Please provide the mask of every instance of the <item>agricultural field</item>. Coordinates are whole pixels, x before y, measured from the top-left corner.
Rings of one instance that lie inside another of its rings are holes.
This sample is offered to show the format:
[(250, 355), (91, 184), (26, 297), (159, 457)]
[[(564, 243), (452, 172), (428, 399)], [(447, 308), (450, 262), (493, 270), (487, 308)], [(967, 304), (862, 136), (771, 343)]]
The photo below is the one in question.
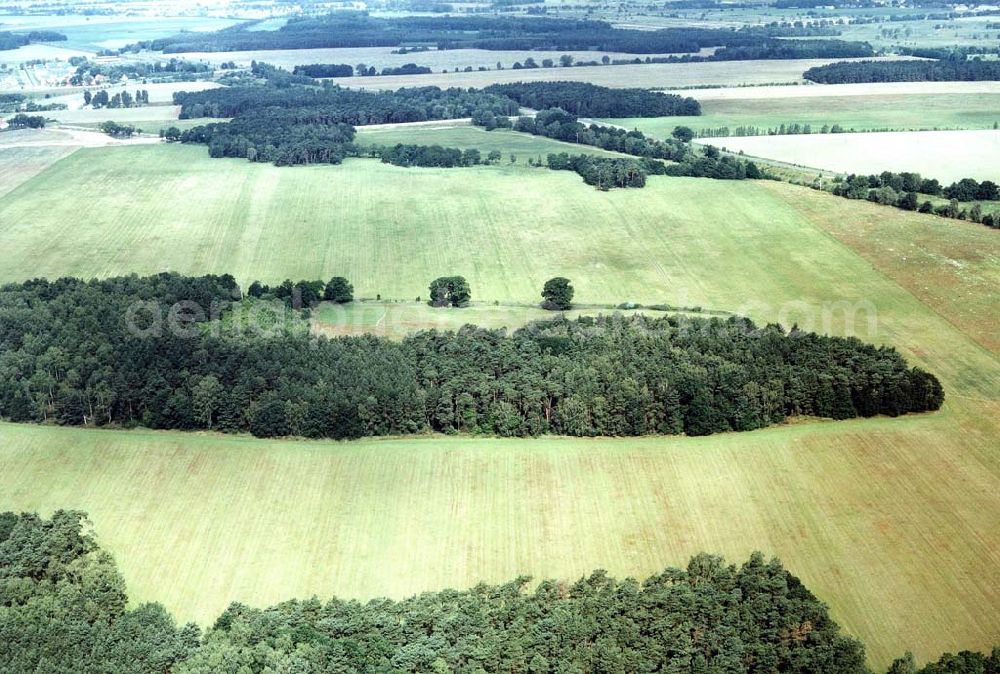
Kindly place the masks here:
[[(490, 299), (533, 303), (543, 279), (560, 272), (573, 279), (580, 302), (659, 301), (738, 311), (756, 318), (889, 343), (940, 377), (949, 396), (942, 412), (918, 416), (834, 422), (804, 421), (755, 432), (693, 438), (499, 440), (432, 437), (336, 443), (255, 440), (206, 434), (85, 430), (0, 424), (0, 509), (84, 508), (124, 572), (135, 601), (161, 600), (180, 618), (209, 622), (233, 599), (262, 605), (292, 596), (402, 597), (418, 591), (507, 579), (522, 573), (570, 579), (600, 564), (614, 574), (642, 576), (705, 549), (739, 559), (755, 548), (777, 556), (828, 604), (844, 628), (865, 640), (874, 667), (911, 648), (920, 661), (962, 648), (989, 648), (1000, 629), (1000, 553), (991, 538), (999, 526), (1000, 458), (995, 451), (1000, 405), (1000, 350), (989, 314), (1000, 280), (996, 234), (980, 225), (902, 212), (785, 184), (653, 178), (644, 190), (597, 193), (571, 175), (506, 166), (471, 169), (457, 183), (445, 169), (402, 169), (358, 159), (339, 167), (280, 168), (204, 158), (202, 148), (154, 146), (80, 150), (0, 200), (0, 255), (23, 250), (2, 280), (44, 274), (106, 275), (130, 270), (232, 271), (246, 282), (257, 269), (265, 280), (346, 274), (361, 296), (405, 299), (418, 323), (433, 311), (413, 302), (438, 273), (465, 272), (479, 301), (467, 314), (477, 322), (518, 324), (526, 314), (504, 306), (487, 322)], [(87, 217), (67, 234), (63, 190), (91, 186)], [(836, 302), (864, 309), (854, 323), (826, 312)], [(376, 331), (379, 319), (359, 304), (350, 320)], [(150, 206), (141, 212), (123, 206), (135, 198)], [(466, 310), (444, 310), (455, 325)], [(306, 204), (296, 197), (309, 188), (315, 196)]]
[[(934, 95), (950, 95), (956, 97), (970, 97), (1000, 94), (1000, 83), (987, 81), (892, 82), (878, 83), (821, 84), (805, 81), (796, 86), (722, 87), (707, 88), (694, 92), (682, 90), (665, 92), (695, 96), (700, 102), (758, 99), (813, 97), (829, 98), (836, 97), (864, 97)], [(863, 100), (855, 105), (865, 104)]]
[(6, 194), (18, 186), (44, 170), (56, 162), (75, 151), (76, 147), (6, 147), (0, 142), (0, 195)]
[[(910, 131), (945, 129), (991, 129), (1000, 124), (1000, 87), (995, 87), (996, 93), (971, 96), (958, 96), (947, 94), (845, 96), (841, 94), (829, 96), (797, 96), (736, 99), (702, 99), (694, 92), (701, 102), (703, 115), (695, 117), (611, 119), (602, 121), (631, 129), (636, 128), (654, 137), (667, 137), (677, 125), (687, 126), (698, 133), (727, 127), (734, 136), (738, 127), (755, 127), (765, 130), (793, 124), (810, 125), (815, 134), (825, 126), (840, 125), (844, 130), (869, 131), (877, 130)], [(810, 91), (827, 87), (801, 87)]]
[[(119, 562), (133, 603), (161, 601), (178, 618), (207, 626), (234, 600), (264, 607), (294, 597), (398, 598), (525, 575), (571, 581), (597, 567), (617, 576), (644, 577), (700, 552), (725, 554), (734, 563), (759, 550), (776, 557), (828, 606), (845, 631), (865, 641), (870, 666), (882, 672), (893, 658), (912, 650), (920, 662), (965, 648), (988, 651), (1000, 636), (1000, 302), (999, 234), (983, 225), (853, 201), (777, 180), (715, 180), (651, 175), (643, 188), (597, 191), (578, 174), (527, 165), (551, 152), (620, 156), (591, 147), (472, 126), (465, 119), (357, 128), (360, 146), (412, 143), (500, 151), (499, 163), (459, 169), (404, 168), (362, 158), (289, 167), (209, 156), (205, 145), (166, 144), (151, 136), (123, 141), (92, 131), (105, 119), (140, 126), (146, 132), (219, 120), (177, 121), (171, 94), (215, 86), (213, 82), (118, 86), (149, 89), (154, 106), (126, 110), (81, 110), (82, 89), (49, 98), (72, 109), (44, 114), (55, 121), (49, 129), (0, 133), (0, 284), (43, 276), (84, 278), (174, 272), (232, 274), (245, 289), (254, 281), (348, 278), (355, 302), (319, 305), (293, 319), (316, 336), (377, 335), (399, 340), (414, 329), (512, 328), (557, 315), (538, 306), (544, 281), (563, 275), (576, 287), (571, 317), (619, 311), (618, 306), (677, 307), (704, 316), (746, 315), (757, 321), (894, 346), (910, 363), (937, 375), (947, 395), (939, 412), (843, 421), (800, 418), (762, 430), (706, 436), (502, 439), (479, 435), (378, 437), (352, 442), (259, 439), (211, 433), (57, 427), (50, 419), (95, 420), (62, 374), (57, 402), (45, 401), (45, 358), (57, 366), (62, 354), (31, 347), (17, 352), (39, 367), (33, 390), (7, 383), (1, 413), (43, 418), (40, 426), (0, 422), (0, 511), (88, 511), (101, 545)], [(680, 123), (697, 129), (788, 124), (967, 130), (706, 139), (704, 143), (826, 172), (908, 170), (948, 182), (965, 176), (1000, 181), (999, 83), (914, 83), (901, 85), (805, 85), (802, 71), (830, 60), (716, 62), (510, 70), (526, 53), (475, 50), (390, 55), (390, 49), (303, 50), (179, 55), (212, 61), (509, 67), (488, 72), (343, 79), (337, 84), (390, 90), (401, 86), (484, 87), (488, 83), (563, 79), (677, 91), (703, 101), (701, 117), (605, 120), (666, 137)], [(44, 18), (37, 27), (73, 32), (68, 47), (92, 49), (158, 36), (158, 31), (210, 30), (230, 19)], [(270, 114), (243, 128), (252, 136), (232, 145), (295, 144), (293, 153), (264, 155), (307, 162), (335, 142)], [(160, 376), (142, 392), (172, 393), (191, 423), (172, 427), (221, 427), (199, 411), (213, 376), (160, 385)], [(426, 304), (429, 282), (461, 274), (470, 282), (473, 302), (465, 309)], [(664, 7), (634, 5), (619, 15), (621, 24), (693, 25), (688, 18), (655, 16)], [(288, 420), (298, 403), (267, 392), (232, 416), (256, 416), (264, 408)], [(703, 12), (699, 25), (739, 25), (744, 15), (789, 18), (751, 10)], [(323, 364), (291, 340), (302, 372)], [(365, 400), (346, 414), (361, 417), (374, 408)], [(276, 425), (275, 435), (300, 432), (302, 425)], [(639, 307), (622, 312), (662, 316), (666, 311)]]
[(438, 145), (463, 149), (472, 148), (479, 149), (484, 155), (490, 151), (497, 150), (503, 153), (502, 162), (507, 163), (511, 153), (525, 162), (529, 158), (545, 157), (549, 153), (589, 154), (599, 156), (625, 156), (620, 154), (603, 150), (599, 148), (568, 143), (544, 137), (504, 130), (487, 131), (467, 123), (448, 121), (449, 122), (387, 125), (377, 125), (373, 127), (358, 127), (356, 143), (363, 146), (405, 144)]
[(343, 85), (371, 89), (395, 89), (412, 86), (469, 87), (481, 88), (496, 83), (547, 81), (568, 81), (589, 82), (600, 86), (626, 88), (634, 87), (660, 89), (706, 86), (731, 86), (803, 83), (802, 74), (809, 68), (847, 59), (800, 59), (792, 60), (731, 61), (605, 66), (589, 66), (566, 68), (547, 68), (440, 74), (343, 78)]
[(883, 171), (914, 171), (947, 183), (967, 177), (983, 180), (1000, 181), (1000, 130), (971, 130), (967, 131), (934, 131), (739, 137), (703, 140), (731, 151), (797, 165), (844, 173), (877, 173)]
[(219, 30), (238, 23), (234, 20), (209, 17), (116, 16), (87, 16), (75, 14), (67, 14), (62, 16), (16, 15), (0, 15), (1, 29), (19, 32), (38, 30), (52, 30), (65, 34), (68, 40), (54, 44), (71, 49), (92, 53), (105, 49), (115, 49), (134, 42), (165, 37), (184, 31), (201, 32)]
[(11, 50), (0, 50), (0, 63), (13, 65), (22, 63), (26, 61), (43, 60), (57, 60), (66, 61), (75, 56), (91, 56), (92, 52), (57, 45), (66, 45), (65, 42), (46, 44), (33, 44)]
[[(44, 113), (45, 117), (63, 125), (95, 127), (105, 121), (113, 121), (138, 127), (144, 130), (157, 130), (162, 126), (176, 125), (181, 106), (163, 105), (152, 105), (142, 107), (113, 109), (109, 108), (99, 109), (86, 108), (67, 110), (52, 111)], [(205, 119), (198, 122), (205, 123)]]

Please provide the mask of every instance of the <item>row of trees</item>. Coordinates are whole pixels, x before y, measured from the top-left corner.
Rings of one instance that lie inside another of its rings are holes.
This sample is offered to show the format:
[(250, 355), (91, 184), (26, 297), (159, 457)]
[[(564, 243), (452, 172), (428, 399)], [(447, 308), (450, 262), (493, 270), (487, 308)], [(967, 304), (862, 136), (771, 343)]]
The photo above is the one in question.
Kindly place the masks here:
[[(367, 153), (378, 158), (383, 162), (405, 167), (431, 167), (446, 168), (467, 167), (481, 164), (484, 160), (482, 154), (478, 149), (472, 148), (463, 150), (455, 148), (448, 148), (437, 145), (429, 145), (397, 144), (393, 146), (372, 146), (367, 149)], [(499, 151), (493, 151), (488, 156), (486, 161), (493, 163), (501, 158)]]
[(312, 78), (331, 78), (350, 77), (354, 75), (354, 70), (353, 66), (346, 64), (309, 64), (307, 65), (296, 65), (293, 70), (293, 74), (298, 75), (303, 75)]
[(149, 104), (149, 95), (148, 90), (137, 90), (134, 96), (127, 91), (119, 92), (110, 97), (107, 91), (101, 90), (93, 94), (89, 90), (84, 92), (84, 105), (91, 105), (94, 109), (105, 108), (127, 108), (138, 107)]
[(98, 128), (104, 133), (115, 138), (129, 138), (141, 131), (133, 125), (123, 124), (111, 120), (100, 123)]
[[(241, 294), (232, 277), (163, 275), (92, 280), (32, 281), (0, 289), (0, 416), (13, 421), (53, 421), (65, 424), (140, 424), (155, 428), (207, 428), (266, 436), (295, 435), (340, 438), (430, 431), (486, 433), (517, 436), (550, 433), (577, 435), (703, 434), (759, 428), (801, 413), (835, 419), (938, 409), (944, 396), (934, 376), (908, 367), (898, 352), (858, 341), (758, 326), (741, 319), (610, 317), (544, 321), (511, 333), (468, 327), (456, 332), (421, 332), (398, 342), (370, 337), (325, 339), (301, 335), (230, 335), (212, 322)], [(468, 301), (468, 286), (449, 276), (434, 283), (430, 299), (454, 304)]]
[(279, 285), (271, 287), (256, 280), (252, 282), (247, 291), (248, 296), (255, 299), (278, 299), (283, 301), (289, 308), (298, 309), (315, 306), (321, 300), (336, 302), (340, 304), (349, 303), (354, 300), (354, 287), (345, 277), (335, 276), (325, 283), (321, 280), (310, 281), (302, 280), (295, 282), (287, 279)]
[[(880, 174), (864, 175), (851, 174), (844, 182), (844, 186), (849, 186), (853, 192), (870, 188), (890, 187), (897, 192), (913, 192), (933, 196), (942, 196), (962, 202), (981, 200), (985, 201), (1000, 200), (1000, 187), (992, 181), (987, 180), (980, 183), (974, 179), (965, 178), (943, 187), (937, 179), (925, 178), (915, 172), (897, 172), (885, 171)], [(852, 194), (852, 198), (864, 198), (856, 194)]]
[[(414, 672), (478, 674), (508, 672), (543, 674), (566, 672), (726, 672), (730, 674), (868, 674), (862, 643), (842, 633), (824, 604), (778, 561), (755, 552), (739, 567), (707, 553), (693, 556), (685, 568), (667, 568), (641, 582), (633, 579), (616, 580), (600, 569), (573, 582), (519, 577), (507, 583), (425, 593), (401, 601), (291, 600), (262, 610), (233, 602), (204, 634), (194, 623), (180, 626), (161, 605), (148, 603), (129, 608), (126, 584), (115, 563), (88, 532), (83, 512), (58, 510), (48, 520), (29, 513), (0, 512), (0, 673), (48, 672), (67, 674), (262, 674), (275, 671), (311, 674)], [(1000, 649), (989, 655), (964, 651), (918, 669), (909, 654), (895, 661), (887, 674), (996, 674), (1000, 669)]]
[[(573, 170), (582, 176), (585, 182), (604, 190), (613, 187), (644, 187), (647, 175), (689, 176), (731, 180), (758, 179), (766, 177), (753, 162), (721, 155), (716, 148), (708, 146), (699, 155), (688, 144), (694, 134), (688, 127), (675, 127), (672, 139), (660, 140), (648, 137), (638, 130), (627, 131), (620, 128), (597, 124), (583, 125), (575, 116), (560, 108), (539, 111), (534, 117), (526, 116), (518, 118), (512, 127), (517, 131), (553, 138), (568, 142), (596, 146), (608, 150), (634, 155), (639, 158), (635, 160), (596, 157), (584, 155), (572, 156), (565, 153), (548, 155), (548, 167), (557, 170)], [(487, 117), (473, 118), (473, 124), (483, 124), (487, 129), (504, 127), (501, 121)], [(665, 165), (657, 159), (666, 159), (673, 163)]]
[(635, 130), (627, 131), (621, 128), (595, 124), (585, 125), (578, 120), (576, 116), (559, 108), (540, 110), (535, 116), (520, 116), (513, 125), (514, 130), (535, 135), (539, 135), (567, 142), (593, 146), (603, 149), (642, 157), (680, 161), (692, 153), (691, 148), (683, 142), (676, 139), (660, 140), (645, 136), (641, 131)]
[[(994, 201), (1000, 199), (1000, 189), (991, 181), (980, 182), (968, 178), (957, 181), (946, 187), (942, 187), (937, 179), (922, 178), (919, 173), (909, 172), (896, 173), (887, 171), (877, 175), (851, 175), (834, 183), (830, 191), (837, 196), (853, 199), (866, 199), (873, 202), (896, 207), (905, 210), (918, 211), (956, 219), (969, 220), (992, 227), (1000, 227), (1000, 214), (984, 213), (978, 202), (967, 209), (961, 207), (959, 203), (974, 201)], [(927, 196), (943, 196), (949, 199), (948, 203), (936, 205)]]
[(537, 109), (559, 108), (579, 117), (655, 117), (681, 115), (689, 116), (701, 114), (700, 104), (693, 98), (634, 88), (611, 88), (580, 82), (563, 82), (504, 83), (490, 86), (483, 91), (509, 97), (522, 106)]
[(15, 130), (28, 128), (37, 129), (44, 128), (46, 124), (46, 120), (45, 116), (29, 115), (19, 113), (7, 120), (9, 128)]
[(977, 60), (949, 60), (883, 61), (841, 62), (810, 68), (802, 75), (805, 79), (824, 84), (917, 81), (967, 81), (1000, 80), (1000, 61)]

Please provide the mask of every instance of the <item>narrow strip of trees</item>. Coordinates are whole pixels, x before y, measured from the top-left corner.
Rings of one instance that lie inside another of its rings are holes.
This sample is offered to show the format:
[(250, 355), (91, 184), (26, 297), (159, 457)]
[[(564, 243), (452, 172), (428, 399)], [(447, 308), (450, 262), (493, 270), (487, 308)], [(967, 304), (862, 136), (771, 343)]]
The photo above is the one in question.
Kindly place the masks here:
[(943, 60), (841, 62), (810, 68), (802, 75), (805, 79), (824, 84), (888, 82), (934, 81), (969, 81), (1000, 80), (1000, 61), (975, 59), (968, 60), (951, 59)]
[[(837, 179), (829, 190), (835, 195), (851, 199), (865, 199), (869, 201), (910, 211), (918, 211), (955, 219), (968, 220), (986, 225), (992, 228), (1000, 228), (1000, 208), (994, 213), (984, 213), (979, 202), (965, 208), (964, 203), (984, 201), (1000, 201), (1000, 187), (990, 180), (980, 182), (967, 177), (944, 187), (935, 179), (923, 178), (919, 173), (911, 172), (896, 173), (887, 171), (880, 174), (867, 176), (851, 174), (844, 179)], [(933, 203), (929, 197), (942, 197), (948, 199), (948, 203)]]
[(693, 98), (634, 88), (610, 88), (587, 83), (562, 81), (503, 84), (488, 86), (484, 91), (509, 97), (522, 106), (536, 109), (559, 108), (580, 117), (656, 117), (681, 115), (692, 116), (701, 114), (700, 104)]

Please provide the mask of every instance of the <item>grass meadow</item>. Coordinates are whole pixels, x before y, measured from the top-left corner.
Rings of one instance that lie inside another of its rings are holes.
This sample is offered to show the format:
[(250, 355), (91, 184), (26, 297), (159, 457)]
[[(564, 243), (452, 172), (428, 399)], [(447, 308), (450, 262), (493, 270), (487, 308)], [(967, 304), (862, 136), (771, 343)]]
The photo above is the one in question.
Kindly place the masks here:
[[(571, 174), (506, 165), (459, 170), (398, 168), (363, 159), (339, 166), (285, 168), (208, 158), (204, 148), (156, 145), (78, 150), (0, 197), (0, 281), (59, 275), (100, 276), (133, 272), (232, 272), (243, 282), (347, 275), (359, 296), (406, 300), (413, 317), (387, 317), (400, 333), (409, 319), (422, 328), (431, 310), (415, 304), (434, 276), (457, 273), (469, 277), (477, 304), (469, 310), (441, 310), (444, 323), (518, 324), (529, 311), (490, 304), (534, 304), (545, 278), (571, 277), (580, 303), (657, 302), (739, 312), (754, 318), (888, 343), (941, 378), (948, 396), (942, 412), (912, 417), (835, 422), (803, 421), (761, 431), (699, 438), (579, 439), (399, 438), (346, 443), (262, 440), (201, 434), (90, 430), (0, 424), (0, 509), (82, 508), (90, 512), (98, 535), (119, 560), (135, 600), (160, 600), (182, 618), (209, 622), (233, 599), (261, 605), (293, 596), (394, 596), (527, 574), (571, 579), (595, 567), (640, 577), (706, 549), (738, 561), (755, 548), (777, 556), (827, 603), (843, 626), (866, 642), (872, 664), (880, 668), (909, 648), (922, 660), (963, 648), (989, 648), (1000, 633), (1000, 454), (1000, 352), (994, 316), (1000, 285), (1000, 252), (995, 233), (980, 225), (899, 211), (781, 183), (652, 178), (645, 189), (597, 192)], [(379, 331), (374, 305), (351, 307), (361, 331)]]
[(544, 157), (550, 153), (589, 154), (599, 156), (626, 156), (618, 153), (544, 137), (504, 130), (489, 131), (460, 122), (443, 122), (439, 124), (407, 124), (380, 125), (376, 128), (357, 127), (356, 143), (364, 146), (405, 144), (438, 145), (463, 149), (472, 148), (479, 149), (484, 156), (491, 151), (496, 150), (504, 154), (501, 163), (510, 163), (510, 154), (514, 154), (520, 162), (526, 162), (528, 158)]
[(56, 162), (72, 153), (77, 148), (69, 147), (6, 147), (0, 142), (0, 195), (5, 194), (44, 170)]
[[(733, 134), (739, 126), (753, 126), (764, 129), (793, 124), (809, 124), (816, 133), (824, 126), (840, 125), (846, 130), (868, 131), (875, 130), (990, 129), (1000, 122), (1000, 93), (971, 96), (960, 96), (940, 94), (922, 95), (893, 94), (861, 96), (797, 97), (715, 100), (702, 100), (703, 115), (695, 117), (675, 117), (612, 119), (604, 121), (631, 129), (636, 128), (655, 137), (668, 137), (676, 125), (683, 125), (698, 131), (728, 127)], [(699, 92), (685, 92), (697, 98)]]
[(931, 131), (736, 137), (702, 140), (731, 151), (797, 165), (844, 173), (877, 173), (883, 171), (914, 171), (947, 183), (967, 177), (983, 180), (1000, 181), (1000, 130), (968, 130), (964, 131)]

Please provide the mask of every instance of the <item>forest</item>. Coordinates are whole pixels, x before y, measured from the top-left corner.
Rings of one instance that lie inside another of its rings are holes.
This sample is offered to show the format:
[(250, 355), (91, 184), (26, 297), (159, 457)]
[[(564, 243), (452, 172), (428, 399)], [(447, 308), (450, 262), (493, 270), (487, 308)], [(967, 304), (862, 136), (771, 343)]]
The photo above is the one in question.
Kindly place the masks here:
[(701, 114), (700, 104), (693, 98), (634, 88), (614, 89), (582, 82), (568, 82), (564, 81), (503, 84), (492, 85), (483, 89), (487, 93), (498, 94), (512, 99), (522, 106), (535, 109), (560, 108), (579, 117), (634, 117), (693, 116)]
[(253, 21), (210, 33), (182, 33), (169, 37), (130, 45), (126, 50), (150, 49), (170, 53), (201, 51), (215, 52), (249, 50), (400, 46), (415, 43), (435, 44), (438, 49), (534, 50), (593, 50), (642, 54), (693, 54), (706, 47), (724, 47), (717, 55), (697, 59), (730, 60), (754, 58), (832, 58), (874, 56), (874, 51), (867, 43), (826, 40), (790, 41), (772, 37), (765, 31), (741, 31), (729, 29), (679, 27), (650, 31), (616, 28), (603, 21), (531, 17), (434, 16), (373, 17), (364, 12), (340, 11), (323, 16), (294, 18), (278, 30), (268, 31), (255, 30)]
[[(776, 559), (767, 560), (759, 551), (738, 566), (706, 553), (692, 557), (685, 568), (668, 568), (643, 580), (618, 580), (599, 569), (573, 582), (519, 577), (505, 583), (430, 592), (399, 601), (376, 599), (365, 602), (315, 598), (289, 601), (264, 609), (233, 602), (205, 632), (192, 622), (181, 626), (159, 603), (131, 605), (126, 584), (112, 556), (99, 546), (82, 511), (58, 510), (48, 519), (29, 513), (0, 512), (0, 673), (53, 672), (64, 674), (264, 674), (272, 672), (396, 674), (414, 672), (478, 674), (508, 672), (631, 672), (763, 674), (869, 674), (861, 642), (843, 634), (824, 604)], [(1000, 671), (1000, 649), (988, 655), (964, 650), (918, 669), (908, 653), (894, 662), (887, 674), (995, 674)]]
[(824, 84), (931, 81), (977, 81), (1000, 80), (1000, 61), (972, 60), (956, 60), (884, 61), (841, 62), (810, 68), (802, 75), (805, 79)]
[(0, 51), (17, 49), (33, 43), (65, 41), (68, 39), (66, 35), (58, 32), (45, 30), (39, 30), (22, 34), (9, 32), (0, 32)]
[(0, 417), (12, 421), (186, 429), (206, 428), (271, 437), (349, 438), (434, 431), (526, 436), (550, 433), (578, 436), (625, 436), (657, 433), (698, 435), (761, 428), (800, 414), (839, 419), (937, 410), (945, 395), (935, 376), (908, 365), (894, 349), (769, 325), (757, 327), (747, 319), (624, 316), (554, 319), (531, 324), (512, 333), (468, 326), (456, 332), (420, 331), (398, 342), (369, 336), (326, 339), (277, 330), (276, 334), (231, 330), (222, 318), (242, 294), (232, 276), (187, 277), (167, 273), (141, 278), (35, 280), (0, 288)]

